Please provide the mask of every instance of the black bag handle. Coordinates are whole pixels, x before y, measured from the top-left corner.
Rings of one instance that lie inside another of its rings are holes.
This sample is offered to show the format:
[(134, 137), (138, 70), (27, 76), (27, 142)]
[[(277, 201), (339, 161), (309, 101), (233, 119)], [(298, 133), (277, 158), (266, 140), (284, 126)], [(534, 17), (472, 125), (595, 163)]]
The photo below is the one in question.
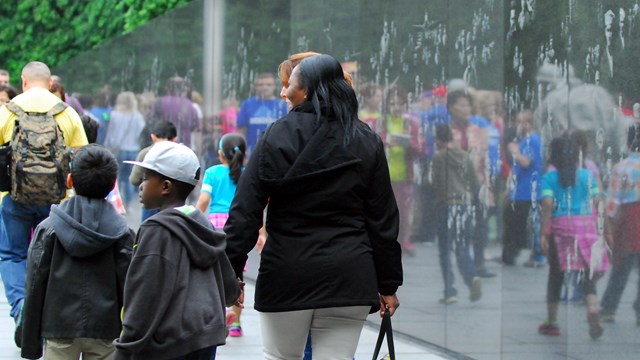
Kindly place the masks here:
[(371, 360), (376, 360), (379, 355), (382, 343), (386, 334), (387, 339), (387, 343), (389, 354), (390, 360), (395, 360), (395, 351), (393, 339), (393, 334), (391, 322), (391, 317), (389, 309), (385, 309), (384, 315), (382, 321), (379, 334), (373, 356)]

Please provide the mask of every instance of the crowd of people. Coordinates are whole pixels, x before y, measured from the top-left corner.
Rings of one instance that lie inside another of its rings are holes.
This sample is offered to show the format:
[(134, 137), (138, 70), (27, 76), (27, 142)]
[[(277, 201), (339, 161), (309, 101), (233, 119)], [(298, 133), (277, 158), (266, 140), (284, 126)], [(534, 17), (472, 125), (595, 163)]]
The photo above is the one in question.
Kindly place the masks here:
[[(545, 76), (562, 72), (545, 64), (538, 75), (547, 92), (537, 109), (505, 109), (501, 92), (473, 88), (456, 78), (415, 95), (396, 83), (386, 87), (371, 82), (357, 83), (332, 56), (309, 52), (292, 55), (279, 66), (277, 74), (258, 73), (251, 96), (240, 103), (231, 92), (219, 114), (205, 119), (200, 106), (203, 99), (183, 77), (168, 78), (165, 96), (124, 91), (117, 94), (107, 85), (94, 94), (67, 94), (62, 81), (41, 62), (28, 63), (21, 72), (22, 94), (10, 86), (8, 71), (0, 72), (0, 142), (13, 150), (8, 161), (11, 189), (3, 198), (0, 225), (0, 272), (16, 326), (15, 340), (25, 358), (63, 358), (72, 354), (99, 354), (96, 358), (212, 359), (226, 336), (242, 336), (243, 280), (248, 253), (256, 246), (261, 255), (254, 307), (260, 312), (265, 358), (274, 359), (353, 357), (366, 316), (374, 311), (394, 313), (400, 302), (395, 294), (403, 281), (401, 256), (414, 256), (416, 242), (436, 242), (444, 288), (440, 303), (449, 306), (459, 302), (451, 256), (452, 251), (471, 303), (482, 300), (482, 283), (496, 275), (487, 270), (485, 250), (490, 242), (502, 245), (499, 261), (506, 268), (516, 265), (521, 250), (531, 249), (525, 267), (549, 269), (546, 317), (537, 329), (541, 335), (559, 336), (558, 312), (563, 287), (570, 287), (585, 304), (590, 337), (597, 339), (604, 333), (600, 321), (612, 322), (627, 280), (640, 252), (636, 214), (640, 200), (640, 124), (628, 109), (616, 109), (607, 91), (595, 85), (581, 84), (570, 76)], [(68, 147), (75, 155), (49, 175), (24, 173), (32, 149), (15, 141), (34, 116), (44, 123), (53, 119), (60, 139), (48, 146), (52, 158)], [(142, 225), (135, 235), (121, 214), (138, 199), (143, 204)], [(24, 191), (50, 182), (72, 190), (44, 200)], [(611, 275), (600, 305), (595, 284), (611, 267)], [(90, 302), (101, 304), (88, 314), (80, 310)], [(640, 294), (634, 305), (640, 327)], [(569, 111), (579, 119), (566, 118)]]

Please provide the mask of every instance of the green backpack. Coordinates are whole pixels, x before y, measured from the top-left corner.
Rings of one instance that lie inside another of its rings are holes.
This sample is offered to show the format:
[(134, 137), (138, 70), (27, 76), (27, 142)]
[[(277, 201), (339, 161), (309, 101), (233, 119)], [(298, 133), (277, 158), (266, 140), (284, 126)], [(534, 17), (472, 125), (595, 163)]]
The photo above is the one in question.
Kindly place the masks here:
[(11, 142), (11, 161), (10, 170), (11, 184), (10, 195), (14, 201), (27, 205), (48, 205), (58, 203), (66, 197), (66, 177), (70, 170), (71, 150), (66, 147), (63, 134), (54, 117), (64, 111), (68, 105), (61, 102), (45, 113), (35, 112), (26, 112), (19, 106), (13, 102), (9, 102), (6, 107), (17, 116)]

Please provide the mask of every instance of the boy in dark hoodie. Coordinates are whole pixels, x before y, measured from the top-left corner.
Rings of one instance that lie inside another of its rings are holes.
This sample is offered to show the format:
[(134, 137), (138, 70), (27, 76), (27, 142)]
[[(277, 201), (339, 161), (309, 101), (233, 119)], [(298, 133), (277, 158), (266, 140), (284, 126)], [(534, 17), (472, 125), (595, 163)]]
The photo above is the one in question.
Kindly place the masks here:
[(198, 157), (186, 146), (168, 141), (155, 143), (142, 162), (130, 162), (144, 168), (143, 182), (140, 186), (140, 199), (146, 209), (160, 209), (159, 213), (152, 216), (141, 225), (134, 246), (134, 253), (125, 284), (122, 335), (114, 341), (116, 348), (115, 359), (208, 359), (215, 355), (216, 346), (226, 343), (225, 307), (239, 303), (240, 286), (225, 252), (225, 235), (215, 231), (205, 215), (191, 205), (185, 205), (186, 199), (199, 181), (201, 171)]
[(42, 338), (46, 339), (44, 351), (45, 358), (52, 359), (78, 358), (82, 354), (83, 359), (107, 359), (114, 351), (112, 340), (117, 337), (121, 329), (119, 314), (122, 307), (124, 282), (131, 256), (134, 233), (128, 228), (126, 221), (105, 198), (115, 184), (118, 168), (116, 159), (107, 149), (99, 145), (91, 144), (78, 150), (73, 160), (70, 174), (67, 179), (67, 185), (74, 188), (76, 195), (59, 205), (52, 205), (50, 216), (37, 226), (28, 253), (25, 302), (23, 309), (21, 357), (35, 360), (42, 356)]
[(440, 301), (442, 304), (449, 305), (457, 302), (457, 291), (454, 286), (454, 276), (451, 268), (450, 251), (454, 249), (459, 270), (470, 291), (469, 299), (473, 302), (478, 301), (481, 297), (481, 280), (477, 273), (471, 253), (475, 208), (479, 190), (479, 185), (473, 165), (467, 152), (457, 147), (453, 141), (452, 131), (448, 125), (436, 125), (436, 140), (437, 152), (432, 159), (432, 179), (434, 190), (436, 194), (436, 205), (438, 220), (438, 246), (441, 269), (445, 285), (444, 296)]

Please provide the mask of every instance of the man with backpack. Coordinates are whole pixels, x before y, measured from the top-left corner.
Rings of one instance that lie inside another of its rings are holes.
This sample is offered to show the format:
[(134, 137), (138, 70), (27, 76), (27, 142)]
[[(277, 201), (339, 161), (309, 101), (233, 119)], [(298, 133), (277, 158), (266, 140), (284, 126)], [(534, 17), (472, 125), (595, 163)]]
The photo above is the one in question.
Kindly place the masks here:
[(0, 275), (3, 281), (6, 295), (11, 308), (10, 315), (14, 318), (16, 325), (15, 340), (18, 347), (21, 342), (21, 312), (24, 296), (27, 254), (32, 231), (40, 222), (49, 216), (51, 204), (59, 203), (66, 195), (66, 186), (64, 182), (69, 171), (70, 149), (87, 145), (87, 140), (80, 117), (74, 110), (50, 92), (51, 74), (46, 64), (35, 61), (26, 64), (21, 74), (23, 93), (17, 96), (10, 102), (0, 107), (0, 144), (10, 145), (11, 151), (6, 160), (9, 166), (2, 167), (0, 171), (10, 173), (10, 190), (10, 194), (3, 198), (1, 212), (7, 235), (0, 238)]

